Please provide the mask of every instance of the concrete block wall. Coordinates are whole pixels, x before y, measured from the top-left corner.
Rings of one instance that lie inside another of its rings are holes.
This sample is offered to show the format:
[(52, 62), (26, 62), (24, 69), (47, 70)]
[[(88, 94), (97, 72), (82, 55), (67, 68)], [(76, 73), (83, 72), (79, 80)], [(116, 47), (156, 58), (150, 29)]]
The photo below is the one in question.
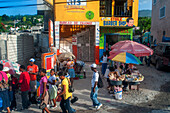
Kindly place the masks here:
[(16, 62), (20, 64), (26, 65), (30, 62), (28, 62), (31, 57), (34, 57), (34, 45), (33, 36), (27, 34), (23, 34), (19, 36), (15, 35), (8, 35), (7, 44), (7, 58), (8, 60)]
[(0, 40), (0, 60), (7, 59), (7, 51), (6, 40)]

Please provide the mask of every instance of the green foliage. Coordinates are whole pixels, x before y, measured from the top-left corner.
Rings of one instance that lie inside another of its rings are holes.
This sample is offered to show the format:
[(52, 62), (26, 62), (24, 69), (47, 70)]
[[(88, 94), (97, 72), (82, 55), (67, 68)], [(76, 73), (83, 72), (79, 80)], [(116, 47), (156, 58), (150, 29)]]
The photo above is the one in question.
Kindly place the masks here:
[(139, 28), (140, 26), (140, 31), (145, 30), (145, 31), (151, 28), (151, 18), (149, 17), (139, 17), (138, 24)]
[(23, 17), (22, 21), (25, 22), (26, 22), (26, 17)]
[[(43, 17), (44, 16), (38, 15), (22, 15), (8, 16), (5, 14), (1, 16), (0, 15), (0, 32), (5, 32), (9, 29), (9, 28), (14, 26), (14, 21), (17, 21), (16, 25), (15, 23), (16, 27), (20, 27), (21, 30), (26, 29), (21, 27), (23, 26), (26, 26), (26, 28), (31, 28), (29, 27), (34, 26), (38, 23), (43, 23)], [(1, 23), (2, 22), (6, 25), (8, 25), (7, 29), (6, 27), (7, 30), (5, 30), (3, 25)], [(42, 21), (39, 22), (38, 19), (41, 19)]]

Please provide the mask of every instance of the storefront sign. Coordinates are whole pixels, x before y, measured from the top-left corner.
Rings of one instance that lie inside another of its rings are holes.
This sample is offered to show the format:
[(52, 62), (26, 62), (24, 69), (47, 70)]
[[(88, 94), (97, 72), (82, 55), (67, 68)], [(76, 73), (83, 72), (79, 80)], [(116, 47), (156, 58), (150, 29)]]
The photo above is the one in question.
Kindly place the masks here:
[(60, 24), (65, 25), (95, 25), (95, 22), (84, 22), (70, 21), (60, 21)]
[(102, 28), (101, 31), (101, 33), (131, 33), (127, 30), (129, 29), (122, 29), (108, 28)]
[(126, 21), (103, 21), (103, 25), (106, 26), (125, 26), (126, 25)]
[(96, 31), (96, 46), (99, 46), (100, 38), (100, 31), (99, 22), (96, 22), (95, 33)]
[(92, 11), (88, 11), (86, 14), (86, 18), (90, 20), (94, 18), (94, 13)]
[(59, 49), (59, 38), (60, 34), (59, 29), (60, 29), (59, 25), (59, 21), (56, 21), (55, 24), (55, 45), (56, 49)]
[(82, 6), (86, 6), (87, 4), (86, 0), (67, 0), (67, 5), (75, 5)]
[(51, 69), (54, 69), (54, 67), (56, 64), (56, 54), (54, 53), (46, 53), (42, 54), (41, 58), (42, 56), (42, 65), (41, 63), (42, 68), (46, 69), (47, 71)]
[(75, 36), (72, 36), (72, 43), (73, 45), (77, 45), (77, 36), (73, 35)]
[(134, 19), (132, 18), (123, 18), (119, 17), (121, 18), (115, 17), (111, 17), (113, 18), (107, 17), (102, 17), (100, 20), (100, 26), (118, 26), (122, 27), (120, 26), (131, 27), (135, 27), (134, 24)]
[(53, 23), (50, 19), (48, 25), (49, 23), (49, 47), (53, 47), (54, 46), (54, 42), (53, 39), (54, 41), (53, 30)]

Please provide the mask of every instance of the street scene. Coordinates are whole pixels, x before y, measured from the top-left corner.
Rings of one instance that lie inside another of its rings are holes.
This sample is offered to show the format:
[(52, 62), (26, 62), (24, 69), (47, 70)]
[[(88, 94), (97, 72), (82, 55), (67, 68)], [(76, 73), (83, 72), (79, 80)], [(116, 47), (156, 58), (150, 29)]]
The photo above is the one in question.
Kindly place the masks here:
[(170, 113), (170, 34), (169, 30), (170, 24), (170, 14), (168, 14), (170, 2), (169, 0), (14, 0), (0, 0), (0, 113)]

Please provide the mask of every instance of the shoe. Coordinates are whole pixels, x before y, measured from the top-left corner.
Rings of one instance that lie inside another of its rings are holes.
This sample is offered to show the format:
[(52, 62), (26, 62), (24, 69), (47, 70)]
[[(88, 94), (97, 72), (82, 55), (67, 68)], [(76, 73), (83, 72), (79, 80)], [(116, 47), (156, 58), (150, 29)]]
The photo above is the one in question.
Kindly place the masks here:
[(102, 104), (98, 105), (100, 106), (97, 106), (96, 110), (99, 110), (102, 106)]
[(47, 108), (50, 108), (50, 105), (48, 103)]
[(99, 106), (94, 106), (92, 107), (97, 108)]
[(55, 107), (51, 107), (51, 109), (56, 109), (57, 108), (57, 104)]

